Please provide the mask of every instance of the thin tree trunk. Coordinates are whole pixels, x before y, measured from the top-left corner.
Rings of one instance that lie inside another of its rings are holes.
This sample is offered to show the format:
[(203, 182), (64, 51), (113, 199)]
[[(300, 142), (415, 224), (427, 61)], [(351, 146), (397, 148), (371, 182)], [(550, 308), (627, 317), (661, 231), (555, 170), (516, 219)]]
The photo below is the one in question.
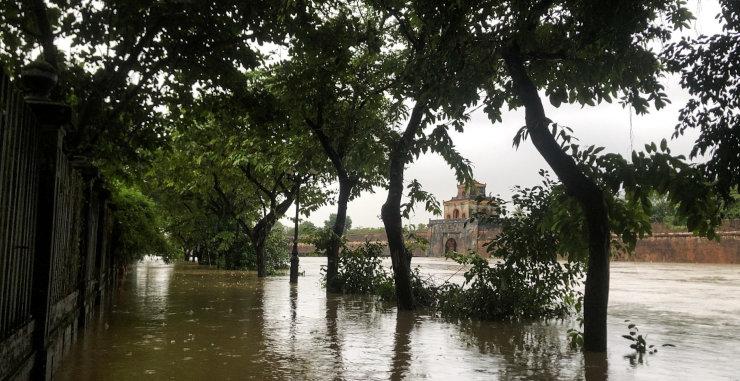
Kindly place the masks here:
[(350, 179), (346, 178), (340, 178), (339, 185), (339, 190), (337, 211), (336, 218), (333, 228), (333, 236), (330, 242), (327, 254), (327, 280), (326, 284), (328, 292), (337, 292), (341, 291), (336, 283), (336, 279), (338, 272), (338, 265), (341, 246), (341, 238), (344, 232), (346, 222), (347, 208), (352, 188), (352, 183)]
[(325, 133), (323, 129), (323, 118), (320, 111), (316, 122), (309, 119), (304, 120), (313, 132), (336, 171), (339, 179), (339, 192), (336, 219), (333, 228), (332, 226), (333, 236), (329, 243), (327, 254), (327, 277), (326, 286), (327, 292), (341, 292), (336, 281), (338, 271), (341, 235), (343, 235), (346, 222), (347, 203), (348, 204), (352, 189), (356, 183), (356, 178), (349, 175), (343, 161), (344, 155), (334, 147), (331, 140)]
[(594, 181), (586, 176), (578, 167), (573, 159), (563, 150), (549, 130), (550, 120), (546, 117), (543, 106), (536, 87), (529, 77), (516, 47), (504, 53), (504, 60), (520, 99), (525, 107), (527, 129), (534, 145), (553, 170), (564, 185), (569, 194), (577, 200), (584, 213), (588, 231), (588, 266), (584, 299), (584, 347), (585, 351), (602, 352), (606, 351), (607, 337), (606, 323), (609, 288), (609, 277), (610, 231), (607, 207), (602, 191)]
[(404, 186), (404, 171), (409, 149), (413, 146), (415, 135), (421, 126), (423, 115), (426, 105), (426, 101), (417, 101), (413, 109), (407, 126), (402, 136), (391, 148), (389, 155), (388, 197), (381, 210), (381, 216), (386, 232), (393, 269), (398, 310), (415, 310), (415, 302), (411, 286), (410, 254), (404, 244), (401, 208), (401, 202)]
[(397, 302), (399, 310), (413, 310), (415, 306), (410, 280), (410, 263), (406, 257), (408, 255), (403, 238), (402, 221), (400, 206), (403, 190), (404, 162), (395, 148), (391, 153), (390, 163), (388, 197), (381, 210), (381, 216), (385, 227), (394, 275)]
[(413, 310), (415, 307), (415, 302), (411, 288), (410, 267), (410, 263), (407, 257), (409, 254), (407, 250), (403, 239), (402, 220), (400, 205), (403, 192), (403, 180), (404, 164), (402, 160), (396, 152), (392, 152), (391, 156), (388, 197), (381, 211), (381, 216), (385, 227), (390, 254), (392, 261), (398, 308), (401, 310)]

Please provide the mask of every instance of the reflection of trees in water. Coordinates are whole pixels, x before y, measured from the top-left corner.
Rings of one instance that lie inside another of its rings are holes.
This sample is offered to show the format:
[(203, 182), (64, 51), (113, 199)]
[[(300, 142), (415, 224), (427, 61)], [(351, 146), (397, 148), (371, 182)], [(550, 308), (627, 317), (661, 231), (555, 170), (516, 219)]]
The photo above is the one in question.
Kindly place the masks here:
[[(601, 380), (605, 378), (607, 364), (604, 356), (589, 356), (585, 362), (584, 357), (580, 352), (569, 349), (566, 340), (562, 334), (564, 330), (563, 326), (540, 323), (524, 324), (516, 323), (482, 322), (464, 322), (460, 324), (461, 332), (471, 340), (471, 344), (476, 345), (480, 353), (502, 356), (500, 372), (501, 379), (516, 378), (522, 375), (530, 375), (539, 379), (576, 379)], [(587, 364), (587, 372), (583, 370)]]
[(298, 310), (301, 293), (297, 285), (290, 285), (282, 279), (271, 278), (263, 279), (257, 278), (258, 286), (257, 290), (260, 309), (256, 317), (259, 324), (255, 329), (260, 341), (258, 357), (251, 366), (257, 379), (296, 379), (311, 378), (311, 362), (315, 360), (305, 355), (297, 325), (299, 316)]
[(343, 297), (339, 295), (327, 295), (325, 302), (326, 308), (326, 332), (329, 342), (329, 347), (333, 363), (334, 377), (337, 379), (343, 379), (343, 367), (342, 344), (342, 340), (339, 336), (338, 329), (338, 311), (339, 305)]
[(396, 323), (394, 339), (393, 355), (391, 365), (391, 371), (390, 380), (400, 380), (406, 378), (409, 368), (411, 357), (411, 345), (410, 334), (415, 322), (415, 316), (412, 312), (404, 311), (398, 311), (396, 318)]
[[(265, 333), (267, 326), (266, 322), (268, 313), (265, 306), (265, 289), (267, 281), (259, 277), (255, 282), (254, 303), (252, 315), (247, 322), (254, 323), (247, 326), (248, 341), (253, 339), (256, 350), (250, 354), (252, 358), (251, 363), (260, 365), (250, 367), (256, 377), (267, 377), (271, 375), (276, 375), (279, 371), (278, 367), (274, 366), (276, 360), (275, 355), (271, 350), (269, 341)], [(252, 343), (244, 343), (249, 347)]]

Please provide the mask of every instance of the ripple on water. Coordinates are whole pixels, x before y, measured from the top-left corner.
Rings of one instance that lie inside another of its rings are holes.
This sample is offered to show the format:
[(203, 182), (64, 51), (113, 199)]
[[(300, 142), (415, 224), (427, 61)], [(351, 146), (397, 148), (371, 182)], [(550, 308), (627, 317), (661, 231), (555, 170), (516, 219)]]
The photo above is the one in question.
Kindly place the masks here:
[[(301, 264), (307, 275), (300, 278), (297, 288), (289, 287), (286, 276), (260, 280), (250, 273), (207, 269), (194, 265), (139, 264), (129, 275), (109, 320), (109, 328), (91, 332), (78, 342), (60, 372), (60, 379), (132, 379), (143, 374), (165, 379), (401, 379), (583, 379), (585, 366), (599, 374), (606, 372), (611, 379), (700, 379), (737, 377), (735, 360), (740, 357), (740, 266), (702, 266), (667, 264), (614, 263), (611, 284), (609, 329), (610, 345), (607, 358), (587, 357), (568, 348), (565, 333), (573, 322), (523, 324), (483, 322), (450, 322), (424, 314), (399, 313), (364, 297), (327, 295), (319, 284), (319, 268), (325, 258), (301, 258)], [(652, 343), (674, 343), (676, 348), (660, 348), (659, 353), (634, 366), (624, 356), (630, 352), (626, 341), (619, 336), (625, 332), (625, 319), (634, 320)], [(418, 257), (423, 272), (445, 280), (460, 269), (448, 261)]]

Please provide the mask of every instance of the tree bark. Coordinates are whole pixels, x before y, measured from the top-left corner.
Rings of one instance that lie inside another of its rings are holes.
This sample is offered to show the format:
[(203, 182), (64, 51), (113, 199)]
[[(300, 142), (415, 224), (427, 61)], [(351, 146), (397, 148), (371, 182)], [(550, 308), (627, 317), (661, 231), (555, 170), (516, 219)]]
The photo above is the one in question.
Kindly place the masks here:
[(526, 71), (518, 49), (516, 46), (504, 52), (504, 60), (508, 71), (511, 76), (520, 100), (524, 105), (527, 129), (534, 145), (556, 174), (570, 195), (575, 198), (583, 210), (586, 221), (588, 241), (588, 265), (584, 298), (584, 351), (605, 352), (607, 341), (607, 329), (606, 325), (609, 288), (609, 276), (610, 232), (608, 212), (603, 192), (594, 181), (585, 175), (578, 167), (575, 161), (563, 150), (549, 130), (550, 120), (546, 117), (543, 106), (536, 87)]
[(313, 132), (336, 171), (339, 182), (339, 193), (337, 207), (336, 220), (332, 228), (333, 234), (327, 252), (327, 271), (326, 286), (327, 292), (334, 293), (341, 291), (336, 281), (338, 270), (338, 266), (340, 251), (340, 241), (343, 234), (346, 222), (347, 205), (349, 201), (353, 187), (356, 183), (357, 177), (351, 177), (347, 170), (343, 161), (344, 156), (341, 150), (336, 150), (331, 140), (325, 133), (323, 129), (323, 119), (322, 114), (320, 111), (316, 122), (306, 118), (305, 123)]
[(391, 148), (389, 155), (388, 197), (381, 210), (381, 215), (386, 232), (389, 249), (393, 268), (398, 310), (415, 310), (415, 302), (411, 286), (410, 252), (406, 249), (403, 237), (403, 233), (401, 209), (401, 202), (404, 186), (404, 169), (411, 146), (414, 142), (415, 136), (421, 125), (424, 110), (426, 106), (424, 101), (418, 101), (414, 107), (405, 131), (401, 137)]
[(339, 185), (339, 192), (337, 204), (337, 210), (336, 219), (333, 228), (333, 235), (327, 253), (327, 281), (326, 283), (328, 292), (339, 292), (341, 291), (336, 283), (336, 279), (338, 272), (338, 265), (341, 246), (340, 244), (342, 235), (343, 235), (346, 222), (347, 208), (352, 188), (352, 181), (348, 178), (340, 178)]
[(257, 273), (258, 277), (266, 277), (267, 275), (266, 267), (265, 248), (265, 244), (267, 236), (264, 229), (259, 229), (259, 232), (256, 228), (254, 234), (253, 232), (252, 242), (255, 252), (257, 268)]

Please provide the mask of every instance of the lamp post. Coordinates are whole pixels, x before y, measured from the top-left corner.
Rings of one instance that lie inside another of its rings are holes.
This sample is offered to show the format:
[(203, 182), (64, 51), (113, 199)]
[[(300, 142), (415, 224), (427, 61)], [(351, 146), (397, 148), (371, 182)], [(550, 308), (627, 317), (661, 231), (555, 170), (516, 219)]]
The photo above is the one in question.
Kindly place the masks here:
[(300, 194), (300, 185), (297, 190), (296, 199), (295, 217), (294, 226), (294, 230), (293, 245), (290, 262), (290, 276), (289, 281), (292, 285), (298, 282), (298, 267), (299, 263), (298, 250), (298, 238), (299, 216)]

